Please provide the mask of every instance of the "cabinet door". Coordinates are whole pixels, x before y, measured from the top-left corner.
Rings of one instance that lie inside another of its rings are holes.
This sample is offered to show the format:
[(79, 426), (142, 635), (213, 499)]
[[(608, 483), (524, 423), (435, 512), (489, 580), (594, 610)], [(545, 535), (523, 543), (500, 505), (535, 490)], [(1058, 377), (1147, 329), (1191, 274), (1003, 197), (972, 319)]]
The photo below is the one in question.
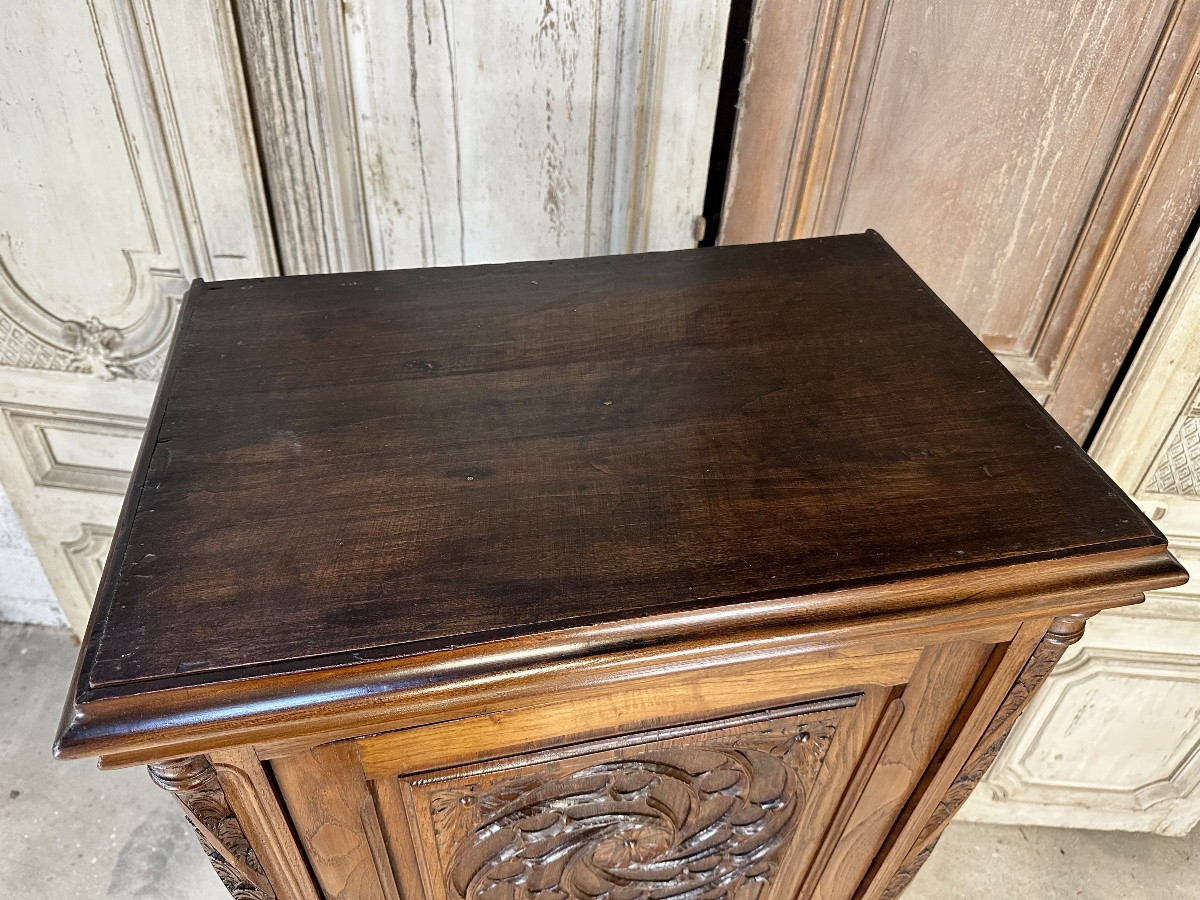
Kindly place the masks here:
[(762, 0), (755, 5), (721, 237), (727, 243), (879, 230), (1078, 441), (1086, 436), (1200, 200), (1200, 115), (1195, 74), (1200, 56), (1200, 4), (1192, 0), (1152, 0), (1139, 4), (1048, 1), (979, 3), (864, 0), (809, 2)]
[(828, 822), (824, 793), (837, 790), (837, 768), (825, 766), (840, 734), (856, 710), (857, 696), (834, 702), (680, 730), (686, 733), (674, 737), (670, 731), (640, 735), (624, 746), (587, 745), (564, 752), (509, 757), (482, 767), (446, 770), (396, 779), (406, 821), (390, 823), (396, 841), (408, 836), (416, 849), (425, 897), (450, 900), (519, 896), (521, 890), (552, 896), (792, 896)]
[(663, 672), (632, 684), (582, 687), (537, 702), (299, 750), (264, 748), (288, 814), (325, 897), (374, 898), (623, 897), (632, 900), (672, 896), (794, 898), (828, 900), (893, 897), (920, 866), (950, 815), (993, 757), (989, 752), (1065, 645), (1045, 622), (995, 625), (967, 640), (838, 657), (751, 659), (699, 671)]
[[(812, 896), (816, 879), (829, 869), (845, 870), (834, 847), (863, 824), (851, 816), (889, 739), (901, 729), (903, 705), (891, 688), (873, 687), (859, 693), (768, 710), (590, 740), (516, 741), (523, 749), (498, 755), (490, 747), (512, 746), (513, 736), (491, 732), (491, 716), (432, 726), (427, 744), (421, 728), (328, 745), (271, 761), (276, 781), (324, 895), (333, 898), (421, 897), (430, 900), (531, 896), (551, 898), (692, 896), (777, 897)], [(896, 810), (884, 810), (874, 836), (881, 840)], [(447, 757), (475, 761), (446, 766)], [(944, 727), (940, 713), (925, 717)]]

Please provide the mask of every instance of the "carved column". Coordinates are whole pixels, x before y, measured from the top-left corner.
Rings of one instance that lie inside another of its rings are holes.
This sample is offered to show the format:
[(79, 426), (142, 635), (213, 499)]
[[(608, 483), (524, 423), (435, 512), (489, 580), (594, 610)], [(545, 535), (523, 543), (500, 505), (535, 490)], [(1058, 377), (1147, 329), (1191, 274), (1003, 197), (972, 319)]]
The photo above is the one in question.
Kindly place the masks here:
[(276, 895), (227, 800), (215, 770), (203, 755), (148, 766), (151, 777), (157, 785), (173, 793), (182, 805), (213, 867), (234, 900), (276, 900)]
[(900, 869), (888, 884), (879, 900), (894, 900), (902, 894), (932, 852), (945, 828), (995, 760), (1017, 720), (1033, 694), (1047, 678), (1067, 648), (1082, 638), (1088, 613), (1068, 615), (1054, 619), (1047, 633), (1022, 670), (957, 777), (919, 835)]

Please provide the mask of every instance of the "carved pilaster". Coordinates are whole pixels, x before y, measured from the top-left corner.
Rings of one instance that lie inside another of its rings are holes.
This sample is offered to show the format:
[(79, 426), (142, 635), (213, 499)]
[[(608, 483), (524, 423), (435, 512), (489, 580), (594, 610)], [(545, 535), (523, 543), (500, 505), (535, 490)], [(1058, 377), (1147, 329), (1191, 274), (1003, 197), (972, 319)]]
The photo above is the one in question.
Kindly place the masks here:
[(882, 894), (880, 900), (893, 900), (900, 897), (932, 852), (945, 828), (996, 759), (1014, 725), (1033, 694), (1047, 678), (1067, 648), (1082, 637), (1086, 620), (1091, 614), (1074, 614), (1054, 619), (1047, 633), (1022, 670), (957, 777), (922, 830), (901, 867)]
[(161, 787), (173, 793), (182, 805), (214, 869), (234, 900), (276, 900), (276, 895), (226, 798), (216, 772), (204, 756), (193, 757), (149, 766), (151, 778)]

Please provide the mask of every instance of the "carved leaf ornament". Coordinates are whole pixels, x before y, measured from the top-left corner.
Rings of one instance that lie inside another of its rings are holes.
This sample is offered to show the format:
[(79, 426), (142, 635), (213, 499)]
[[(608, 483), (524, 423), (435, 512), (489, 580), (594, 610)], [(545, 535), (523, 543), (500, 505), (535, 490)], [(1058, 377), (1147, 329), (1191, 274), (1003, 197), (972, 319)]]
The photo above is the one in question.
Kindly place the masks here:
[(789, 733), (742, 735), (729, 746), (653, 750), (544, 781), (493, 785), (484, 791), (434, 798), (434, 821), (444, 828), (466, 808), (483, 820), (459, 842), (447, 868), (447, 895), (464, 900), (561, 900), (580, 898), (611, 900), (739, 898), (759, 896), (772, 872), (776, 851), (790, 835), (833, 736), (832, 726), (789, 729)]

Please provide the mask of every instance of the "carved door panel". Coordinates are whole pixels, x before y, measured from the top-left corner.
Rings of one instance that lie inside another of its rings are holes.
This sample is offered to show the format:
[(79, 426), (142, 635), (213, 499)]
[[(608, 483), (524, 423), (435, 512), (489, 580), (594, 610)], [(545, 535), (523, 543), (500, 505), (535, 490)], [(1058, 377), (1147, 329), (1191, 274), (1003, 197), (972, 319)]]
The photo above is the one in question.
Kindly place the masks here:
[[(394, 856), (402, 859), (415, 851), (416, 867), (399, 870), (401, 895), (443, 900), (531, 896), (646, 898), (677, 895), (740, 898), (793, 897), (816, 855), (833, 811), (828, 796), (841, 791), (849, 765), (826, 765), (833, 754), (862, 753), (849, 724), (860, 712), (858, 695), (802, 707), (647, 734), (624, 740), (506, 758), (487, 764), (391, 778), (381, 791), (384, 826)], [(396, 791), (397, 803), (385, 802)]]
[(284, 271), (291, 274), (564, 257), (694, 246), (706, 181), (730, 0), (596, 0), (590, 3), (395, 3), (378, 0), (339, 4), (297, 0), (236, 0)]
[(0, 313), (0, 479), (73, 627), (83, 629), (181, 298), (192, 277), (227, 278), (272, 274), (276, 269), (231, 9), (224, 0), (182, 4), (140, 0), (102, 0), (63, 4), (40, 2), (6, 4), (1, 18), (0, 116)]
[(1085, 438), (1200, 200), (1200, 116), (1195, 75), (1200, 61), (1200, 4), (1194, 0), (1160, 0), (1139, 4), (1049, 1), (989, 3), (856, 0), (797, 3), (785, 0), (755, 2), (721, 237), (724, 244), (878, 229), (1078, 440)]
[(1193, 582), (1180, 588), (1148, 594), (1144, 604), (1105, 612), (1091, 621), (1081, 643), (1069, 651), (1013, 735), (992, 772), (964, 809), (964, 817), (997, 822), (1146, 831), (1183, 836), (1200, 821), (1200, 243), (1193, 244), (1092, 447), (1092, 455), (1156, 522), (1170, 540), (1173, 551), (1192, 574)]

